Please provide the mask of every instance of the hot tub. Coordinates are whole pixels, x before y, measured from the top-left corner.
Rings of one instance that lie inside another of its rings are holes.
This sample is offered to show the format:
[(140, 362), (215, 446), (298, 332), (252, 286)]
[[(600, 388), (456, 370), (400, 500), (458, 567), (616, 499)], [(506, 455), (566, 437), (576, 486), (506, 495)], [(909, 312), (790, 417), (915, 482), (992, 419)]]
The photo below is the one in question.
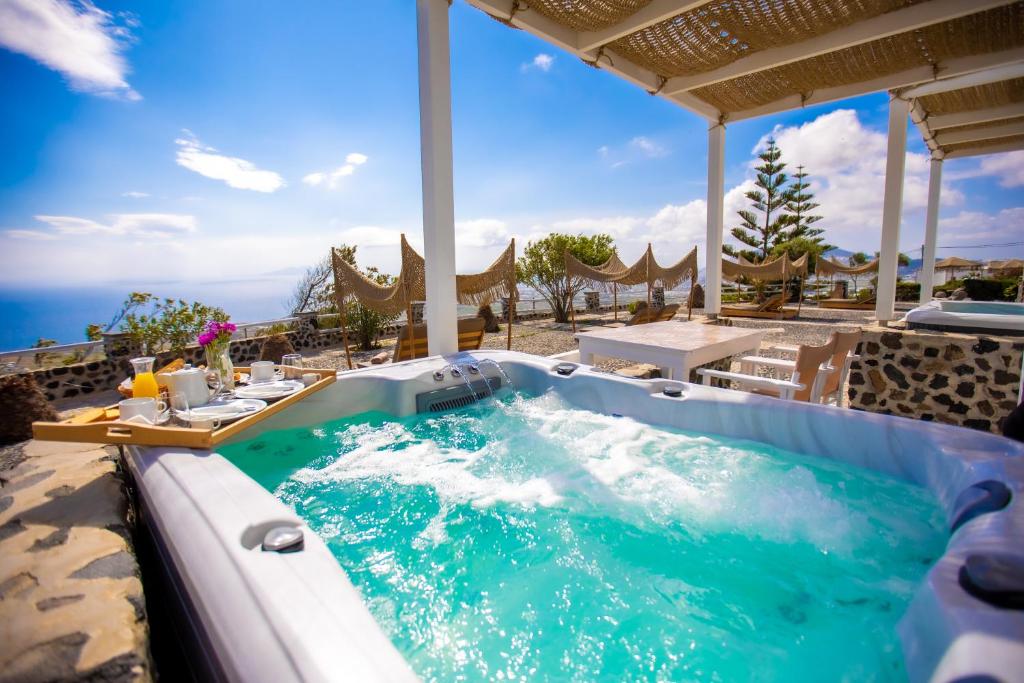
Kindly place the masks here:
[[(477, 636), (502, 637), (496, 601), (523, 601), (521, 620), (536, 627), (508, 635), (510, 648), (492, 655), (515, 659), (531, 631), (544, 639), (572, 633), (571, 650), (581, 663), (622, 650), (604, 673), (620, 678), (741, 675), (776, 650), (774, 641), (744, 660), (744, 644), (725, 623), (763, 638), (745, 614), (712, 614), (705, 597), (716, 576), (686, 576), (688, 567), (709, 569), (701, 554), (666, 565), (680, 536), (695, 537), (724, 567), (748, 571), (749, 587), (764, 583), (762, 565), (784, 578), (815, 563), (817, 576), (845, 586), (860, 559), (852, 538), (886, 537), (892, 552), (921, 566), (896, 578), (877, 573), (885, 554), (865, 560), (870, 594), (822, 597), (832, 583), (807, 583), (807, 590), (754, 591), (752, 600), (769, 603), (768, 618), (805, 642), (769, 679), (800, 671), (813, 678), (829, 664), (813, 640), (819, 632), (839, 633), (852, 647), (870, 651), (850, 617), (860, 610), (892, 611), (892, 629), (874, 645), (893, 652), (910, 680), (948, 680), (979, 673), (1010, 681), (1024, 669), (1024, 612), (991, 605), (967, 593), (958, 580), (967, 557), (1019, 550), (1024, 514), (1015, 498), (1024, 486), (1024, 444), (970, 430), (660, 380), (633, 380), (513, 352), (476, 352), (345, 373), (330, 387), (253, 427), (222, 448), (225, 454), (160, 448), (129, 450), (128, 466), (146, 519), (194, 629), (207, 674), (227, 680), (415, 680), (418, 671), (441, 680), (447, 671), (423, 665), (423, 650), (472, 659)], [(444, 609), (472, 610), (474, 622), (442, 617), (425, 640), (418, 621), (382, 591), (396, 583), (429, 614), (440, 587), (401, 580), (402, 562), (425, 560), (461, 575), (468, 560), (475, 571), (499, 571), (514, 578), (488, 590), (456, 591)], [(510, 382), (540, 427), (534, 431), (493, 426), (477, 399)], [(553, 438), (580, 440), (557, 457), (603, 447), (581, 470), (572, 463), (540, 477), (530, 470), (543, 445)], [(358, 543), (393, 532), (373, 514), (403, 522), (418, 515), (427, 522), (414, 540), (389, 550), (378, 545), (371, 556), (356, 553)], [(951, 533), (948, 526), (963, 512), (965, 499), (988, 500), (983, 489), (966, 490), (982, 481), (1013, 492), (1010, 505), (972, 518)], [(530, 603), (550, 574), (531, 572), (538, 552), (554, 566), (571, 566), (581, 585), (553, 586), (550, 607)], [(913, 497), (924, 521), (889, 517), (880, 527), (871, 509), (877, 497)], [(466, 453), (507, 441), (511, 466), (502, 472), (465, 466)], [(429, 487), (454, 505), (447, 520), (414, 498), (382, 499), (397, 487)], [(604, 545), (553, 544), (530, 525), (539, 512), (550, 522), (547, 533), (573, 535), (581, 523)], [(260, 549), (267, 531), (284, 527), (303, 532), (304, 548), (284, 554)], [(679, 443), (691, 445), (708, 466), (682, 485), (672, 473)], [(571, 674), (578, 661), (541, 669), (510, 660), (508, 671), (539, 680)], [(475, 525), (458, 533), (478, 553), (460, 551), (444, 561), (430, 554), (444, 548), (453, 521)], [(684, 622), (642, 622), (652, 605), (660, 615), (683, 617), (719, 639), (688, 638)], [(750, 459), (765, 458), (771, 477), (733, 490), (731, 481), (748, 475)], [(747, 557), (751, 538), (770, 551), (796, 542), (802, 557)], [(337, 450), (311, 462), (302, 443), (326, 443)], [(930, 519), (940, 540), (910, 541)], [(591, 504), (594, 500), (617, 509), (612, 528)], [(658, 571), (641, 575), (623, 569), (635, 558)], [(475, 678), (497, 678), (493, 668), (458, 670)], [(449, 452), (422, 445), (443, 432)], [(526, 539), (522, 547), (502, 550), (505, 535)], [(364, 449), (347, 470), (348, 442)], [(703, 516), (712, 527), (688, 528), (690, 516)], [(636, 490), (656, 503), (637, 506), (629, 498)], [(710, 668), (679, 668), (688, 656)], [(302, 487), (311, 482), (328, 497), (318, 498)], [(657, 643), (656, 657), (635, 643)], [(711, 659), (697, 660), (697, 652), (719, 651)], [(525, 473), (508, 488), (509, 471)], [(736, 501), (731, 490), (757, 497)], [(665, 514), (670, 518), (663, 536), (658, 530)], [(267, 488), (230, 461), (240, 462)], [(729, 672), (706, 662), (728, 662)], [(465, 370), (453, 378), (451, 363)], [(641, 462), (655, 452), (657, 463)]]
[(925, 329), (965, 333), (981, 333), (1020, 336), (1024, 336), (1024, 304), (1007, 302), (983, 302), (936, 299), (908, 312), (904, 318), (909, 329)]

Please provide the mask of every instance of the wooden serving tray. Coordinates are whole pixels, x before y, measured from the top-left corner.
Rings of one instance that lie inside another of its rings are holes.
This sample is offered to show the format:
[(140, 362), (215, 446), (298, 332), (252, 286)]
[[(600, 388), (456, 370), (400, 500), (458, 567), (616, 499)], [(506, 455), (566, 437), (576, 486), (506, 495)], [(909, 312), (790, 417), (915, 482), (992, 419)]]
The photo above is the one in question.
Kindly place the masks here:
[[(215, 430), (170, 426), (147, 425), (119, 421), (119, 411), (117, 405), (93, 409), (59, 422), (33, 422), (33, 436), (38, 440), (128, 445), (157, 446), (169, 446), (199, 449), (209, 449), (270, 416), (325, 388), (336, 381), (336, 371), (304, 368), (302, 374), (315, 373), (321, 378), (315, 383), (268, 405), (266, 409)], [(248, 368), (236, 368), (237, 371), (248, 372)]]

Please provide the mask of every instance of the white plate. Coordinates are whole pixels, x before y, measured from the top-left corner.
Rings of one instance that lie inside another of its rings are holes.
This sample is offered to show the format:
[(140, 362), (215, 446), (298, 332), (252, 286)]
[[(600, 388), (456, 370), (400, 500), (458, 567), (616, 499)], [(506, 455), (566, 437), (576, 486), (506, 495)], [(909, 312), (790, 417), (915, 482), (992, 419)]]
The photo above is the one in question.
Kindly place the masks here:
[(219, 399), (205, 405), (191, 409), (191, 414), (193, 418), (216, 419), (225, 424), (254, 414), (266, 408), (268, 404), (264, 401), (252, 399), (233, 399), (223, 400)]
[[(261, 384), (266, 383), (266, 381), (253, 383), (251, 378), (251, 374), (247, 373), (240, 373), (241, 377), (236, 384)], [(274, 372), (274, 381), (280, 381), (284, 379), (284, 373), (279, 370)]]
[(303, 382), (296, 380), (285, 380), (281, 381), (252, 383), (242, 387), (237, 387), (234, 392), (236, 397), (244, 399), (252, 399), (273, 400), (282, 398), (290, 395), (304, 388)]

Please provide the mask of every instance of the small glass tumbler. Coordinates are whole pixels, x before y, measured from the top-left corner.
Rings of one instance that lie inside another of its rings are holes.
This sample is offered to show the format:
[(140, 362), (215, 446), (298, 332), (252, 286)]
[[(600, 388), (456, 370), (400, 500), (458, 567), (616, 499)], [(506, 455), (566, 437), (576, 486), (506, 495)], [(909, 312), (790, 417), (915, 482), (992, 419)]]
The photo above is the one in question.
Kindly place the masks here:
[(287, 354), (282, 356), (281, 364), (284, 379), (289, 380), (302, 380), (302, 374), (303, 362), (301, 354)]
[(187, 427), (190, 425), (190, 408), (187, 395), (182, 392), (175, 392), (170, 394), (170, 404), (171, 416), (175, 424)]

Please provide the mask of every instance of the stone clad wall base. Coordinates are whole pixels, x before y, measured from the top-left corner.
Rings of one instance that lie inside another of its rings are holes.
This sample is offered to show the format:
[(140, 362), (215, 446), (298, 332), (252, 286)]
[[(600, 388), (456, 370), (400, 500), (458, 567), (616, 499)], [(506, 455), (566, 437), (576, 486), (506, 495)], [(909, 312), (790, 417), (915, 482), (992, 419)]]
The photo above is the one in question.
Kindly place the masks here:
[(924, 420), (930, 420), (1001, 434), (1002, 423), (1018, 402), (1024, 338), (934, 332), (870, 326), (862, 328), (863, 336), (857, 352), (861, 359), (852, 365), (849, 380), (849, 400), (851, 408)]
[[(115, 355), (100, 360), (36, 370), (30, 373), (49, 401), (83, 396), (116, 388), (129, 374), (127, 359), (133, 355), (129, 346), (116, 338), (122, 335), (110, 335), (105, 341), (108, 352), (113, 351)], [(341, 344), (341, 329), (320, 330), (317, 326), (317, 316), (304, 316), (295, 325), (295, 329), (283, 333), (298, 352), (314, 350)], [(259, 359), (261, 347), (267, 336), (260, 336), (230, 342), (231, 361), (237, 366), (245, 366)], [(186, 363), (205, 364), (205, 355), (201, 346), (188, 347), (183, 356)], [(174, 355), (170, 353), (157, 354), (156, 370), (174, 360)]]

